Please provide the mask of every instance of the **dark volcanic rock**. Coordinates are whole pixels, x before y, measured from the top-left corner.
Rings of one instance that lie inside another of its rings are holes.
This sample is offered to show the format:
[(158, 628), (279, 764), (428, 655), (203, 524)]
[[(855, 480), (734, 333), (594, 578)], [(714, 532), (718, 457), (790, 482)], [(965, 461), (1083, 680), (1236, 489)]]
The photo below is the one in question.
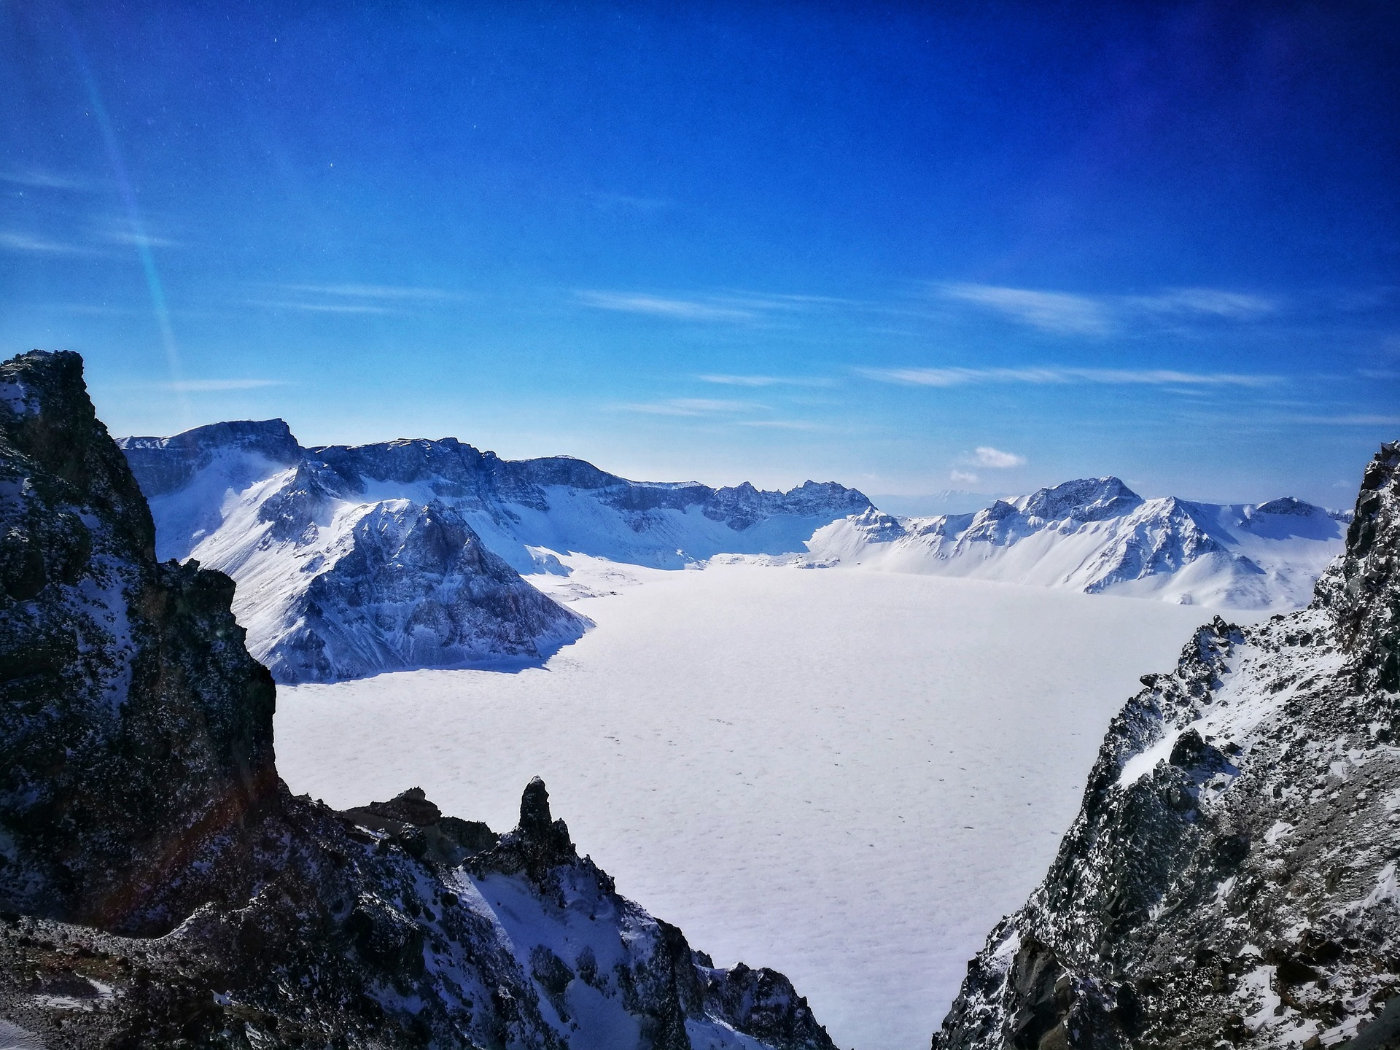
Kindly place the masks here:
[(122, 456), (91, 412), (76, 355), (35, 353), (0, 367), (0, 879), (0, 1043), (53, 1050), (94, 1047), (511, 1047), (547, 1050), (614, 1046), (621, 1034), (638, 1047), (762, 1047), (825, 1050), (832, 1044), (784, 979), (761, 970), (716, 971), (673, 929), (617, 895), (608, 877), (574, 852), (563, 823), (551, 819), (542, 782), (527, 788), (519, 829), (498, 837), (484, 825), (443, 816), (419, 789), (345, 814), (288, 793), (272, 766), (272, 679), (247, 653), (230, 611), (233, 584), (221, 574), (153, 560), (151, 520)]
[(272, 740), (273, 682), (248, 655), (229, 608), (234, 586), (227, 577), (188, 565), (154, 563), (152, 522), (124, 460), (93, 413), (82, 383), (80, 358), (73, 354), (26, 355), (0, 367), (0, 510), (5, 532), (0, 628), (0, 908), (148, 933), (165, 931), (210, 893), (237, 896), (240, 887), (204, 878), (201, 867), (239, 850), (241, 827), (275, 787)]
[(1396, 1046), (1390, 1019), (1371, 1024), (1400, 992), (1400, 748), (1397, 666), (1400, 658), (1400, 445), (1385, 445), (1367, 470), (1343, 554), (1321, 578), (1310, 608), (1245, 629), (1217, 620), (1196, 633), (1172, 675), (1152, 675), (1112, 723), (1089, 779), (1083, 805), (1045, 879), (1024, 907), (993, 930), (933, 1044), (937, 1048), (1063, 1047), (1101, 1050), (1338, 1045), (1362, 1031), (1356, 1045)]

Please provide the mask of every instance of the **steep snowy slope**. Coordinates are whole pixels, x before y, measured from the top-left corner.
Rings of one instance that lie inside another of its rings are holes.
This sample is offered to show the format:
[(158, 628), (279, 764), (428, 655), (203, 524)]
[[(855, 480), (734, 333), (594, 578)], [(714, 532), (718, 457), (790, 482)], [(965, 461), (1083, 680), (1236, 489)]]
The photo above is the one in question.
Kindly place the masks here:
[[(1309, 608), (1244, 629), (1217, 618), (1190, 640), (1174, 673), (1143, 677), (1144, 688), (1111, 724), (1088, 782), (1082, 807), (1045, 879), (1024, 907), (992, 931), (933, 1045), (938, 1048), (1062, 1047), (1076, 1049), (1334, 1046), (1363, 1030), (1380, 1014), (1400, 1012), (1400, 745), (1400, 444), (1385, 445), (1366, 471), (1343, 556), (1321, 577)], [(1394, 1046), (1400, 1037), (1394, 1015), (1358, 1046)], [(1286, 503), (1268, 513), (1276, 520), (1302, 508)]]
[(1256, 506), (1196, 504), (1171, 497), (1143, 500), (1116, 478), (1077, 480), (1009, 501), (998, 501), (974, 514), (898, 519), (873, 510), (820, 528), (808, 543), (812, 562), (822, 564), (850, 562), (897, 571), (922, 572), (1071, 588), (1089, 593), (1105, 592), (1238, 609), (1295, 608), (1306, 603), (1316, 577), (1340, 550), (1345, 521), (1320, 508), (1287, 497)]
[(398, 441), (362, 447), (299, 448), (281, 420), (212, 425), (169, 438), (126, 438), (119, 442), (152, 506), (161, 558), (195, 559), (236, 579), (235, 613), (249, 632), (249, 650), (285, 682), (340, 679), (405, 668), (453, 666), (496, 659), (538, 659), (579, 636), (587, 622), (528, 586), (517, 572), (567, 572), (554, 553), (577, 552), (633, 563), (676, 568), (724, 551), (774, 554), (797, 551), (818, 526), (871, 506), (861, 494), (834, 484), (807, 483), (787, 493), (762, 492), (747, 484), (731, 488), (630, 482), (568, 457), (509, 462), (451, 439)]
[(0, 714), (0, 1046), (25, 1048), (172, 1047), (517, 1048), (521, 1050), (831, 1050), (831, 1042), (785, 977), (767, 969), (718, 969), (678, 931), (617, 894), (609, 877), (575, 849), (538, 778), (524, 789), (517, 828), (500, 836), (482, 824), (443, 816), (418, 790), (343, 813), (290, 794), (273, 764), (273, 683), (246, 651), (230, 610), (232, 583), (220, 573), (154, 559), (152, 522), (124, 460), (92, 412), (76, 354), (32, 354), (0, 364)]

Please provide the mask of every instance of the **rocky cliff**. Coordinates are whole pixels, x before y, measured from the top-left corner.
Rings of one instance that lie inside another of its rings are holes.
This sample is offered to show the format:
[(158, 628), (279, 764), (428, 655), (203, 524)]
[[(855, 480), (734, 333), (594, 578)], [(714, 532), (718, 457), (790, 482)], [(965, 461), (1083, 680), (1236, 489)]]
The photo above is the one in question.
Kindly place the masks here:
[(0, 882), (0, 1043), (34, 1047), (710, 1047), (827, 1048), (832, 1044), (787, 980), (768, 970), (717, 969), (679, 933), (618, 895), (608, 877), (574, 850), (565, 824), (552, 818), (542, 782), (525, 789), (519, 827), (507, 834), (443, 815), (418, 790), (344, 814), (288, 793), (272, 765), (272, 679), (248, 655), (230, 609), (231, 581), (194, 564), (156, 563), (150, 517), (122, 456), (92, 413), (76, 355), (32, 353), (0, 366)]
[(935, 1048), (1130, 1048), (1255, 1047), (1389, 1046), (1400, 1038), (1400, 695), (1400, 444), (1385, 446), (1367, 469), (1342, 555), (1320, 580), (1309, 608), (1247, 628), (1216, 619), (1189, 641), (1174, 672), (1144, 676), (1144, 688), (1113, 721), (1091, 774), (1082, 807), (1044, 881), (1024, 907), (993, 930), (933, 1044)]

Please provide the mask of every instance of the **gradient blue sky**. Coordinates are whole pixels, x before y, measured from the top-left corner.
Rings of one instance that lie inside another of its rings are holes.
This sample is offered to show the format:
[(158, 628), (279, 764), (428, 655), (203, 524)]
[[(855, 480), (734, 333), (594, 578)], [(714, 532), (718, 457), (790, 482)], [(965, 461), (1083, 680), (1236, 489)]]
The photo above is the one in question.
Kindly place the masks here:
[(809, 478), (841, 480), (870, 492), (1019, 491), (1073, 477), (1116, 473), (1144, 494), (1249, 501), (1287, 493), (1349, 507), (1363, 466), (1380, 441), (1400, 437), (1400, 20), (1394, 4), (956, 4), (696, 3), (674, 10), (630, 4), (70, 4), (0, 1), (0, 347), (80, 349), (98, 409), (114, 433), (166, 434), (216, 419), (284, 416), (304, 444), (452, 435), (513, 458), (567, 452), (629, 477), (788, 486)]

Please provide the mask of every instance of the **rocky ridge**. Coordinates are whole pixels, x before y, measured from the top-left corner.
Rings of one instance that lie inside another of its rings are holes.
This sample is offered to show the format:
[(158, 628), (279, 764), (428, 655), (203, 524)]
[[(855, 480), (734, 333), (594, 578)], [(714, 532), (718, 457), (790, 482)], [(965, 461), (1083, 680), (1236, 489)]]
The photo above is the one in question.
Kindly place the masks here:
[[(1173, 673), (1144, 676), (1144, 687), (1112, 722), (1088, 782), (1082, 807), (1045, 879), (1023, 908), (993, 930), (933, 1043), (935, 1048), (1163, 1048), (1371, 1046), (1400, 1045), (1400, 787), (1400, 443), (1384, 446), (1366, 472), (1343, 554), (1323, 576), (1307, 609), (1244, 628), (1217, 619), (1196, 632)], [(1311, 512), (1289, 505), (1270, 513)]]
[(0, 365), (0, 588), (0, 1041), (24, 1047), (660, 1047), (829, 1048), (831, 1043), (784, 977), (768, 970), (717, 969), (677, 931), (618, 895), (609, 877), (576, 852), (540, 781), (526, 787), (518, 828), (500, 836), (481, 824), (443, 816), (418, 790), (344, 814), (287, 792), (272, 764), (272, 679), (248, 655), (229, 607), (234, 587), (220, 572), (155, 560), (151, 520), (124, 460), (91, 411), (76, 355), (33, 353)]

